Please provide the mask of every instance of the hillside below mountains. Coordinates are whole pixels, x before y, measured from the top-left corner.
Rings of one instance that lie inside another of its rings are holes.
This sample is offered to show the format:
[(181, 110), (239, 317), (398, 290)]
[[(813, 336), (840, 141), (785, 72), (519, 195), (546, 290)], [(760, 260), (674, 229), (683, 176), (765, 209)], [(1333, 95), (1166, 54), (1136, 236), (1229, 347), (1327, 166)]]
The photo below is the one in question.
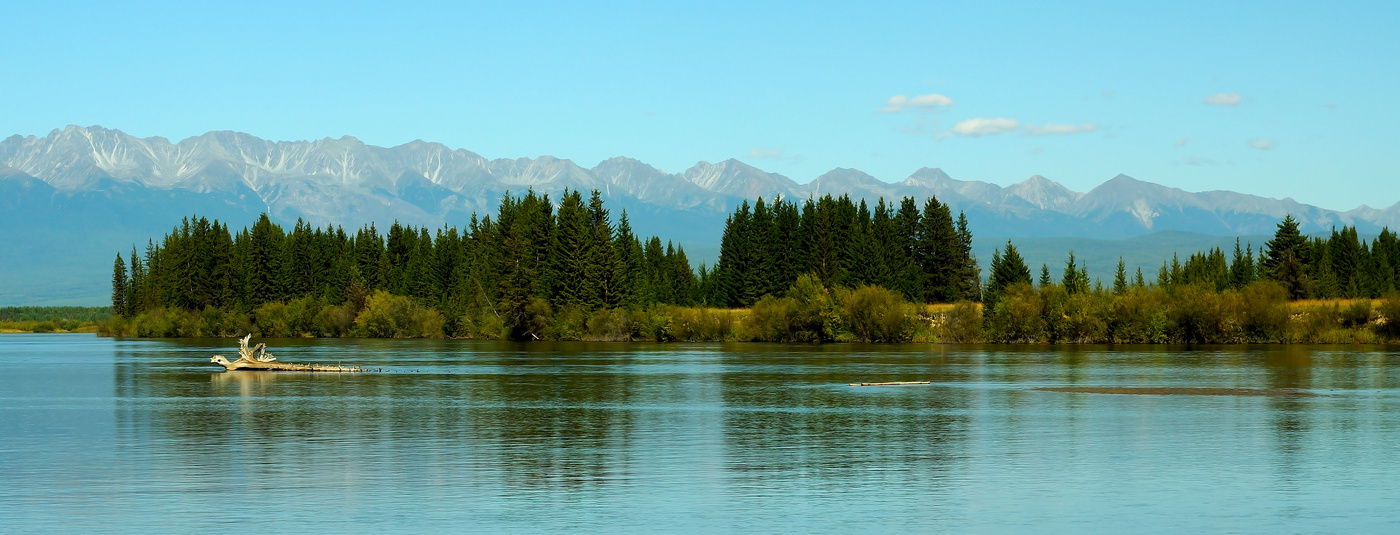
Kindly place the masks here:
[(393, 221), (426, 226), (465, 225), (473, 214), (493, 214), (502, 195), (533, 189), (557, 197), (563, 189), (600, 190), (615, 217), (625, 208), (638, 234), (656, 234), (702, 253), (716, 249), (725, 217), (744, 199), (848, 194), (866, 200), (935, 197), (966, 213), (975, 235), (1020, 238), (1054, 237), (1120, 240), (1166, 231), (1222, 236), (1271, 234), (1277, 221), (1290, 212), (1308, 232), (1325, 232), (1335, 226), (1354, 225), (1363, 234), (1400, 226), (1400, 203), (1380, 210), (1363, 206), (1343, 213), (1296, 202), (1223, 191), (1193, 193), (1119, 175), (1088, 192), (1075, 192), (1039, 175), (1006, 187), (986, 182), (956, 180), (937, 168), (921, 168), (899, 182), (884, 182), (856, 169), (834, 169), (804, 184), (732, 159), (716, 163), (701, 162), (681, 172), (666, 172), (632, 158), (611, 158), (590, 168), (552, 157), (489, 160), (470, 151), (418, 140), (391, 148), (368, 145), (352, 137), (311, 141), (270, 141), (239, 132), (212, 132), (173, 143), (161, 137), (138, 138), (112, 128), (70, 126), (41, 137), (15, 135), (0, 141), (0, 229), (8, 238), (0, 247), (0, 268), (11, 275), (0, 282), (0, 304), (100, 302), (114, 255), (167, 232), (180, 218), (195, 213), (229, 222), (235, 229), (249, 224), (263, 211), (285, 225), (302, 219), (316, 226), (339, 225), (354, 229), (374, 221), (381, 229)]

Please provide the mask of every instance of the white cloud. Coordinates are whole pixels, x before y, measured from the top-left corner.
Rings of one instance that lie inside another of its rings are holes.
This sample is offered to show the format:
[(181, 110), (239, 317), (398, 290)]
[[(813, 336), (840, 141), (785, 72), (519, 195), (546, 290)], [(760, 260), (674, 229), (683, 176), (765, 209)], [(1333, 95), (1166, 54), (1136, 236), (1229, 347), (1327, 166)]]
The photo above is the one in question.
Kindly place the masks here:
[(783, 155), (783, 149), (775, 149), (763, 147), (755, 147), (749, 151), (747, 158), (750, 159), (777, 158)]
[(976, 137), (1001, 134), (1013, 132), (1021, 129), (1021, 124), (1014, 119), (1000, 118), (975, 118), (958, 122), (952, 130), (953, 134), (971, 137)]
[(927, 94), (910, 97), (903, 95), (896, 95), (889, 98), (884, 107), (878, 111), (882, 113), (897, 113), (907, 111), (938, 111), (938, 109), (952, 106), (954, 102), (949, 98), (940, 94)]
[(1058, 135), (1068, 135), (1098, 131), (1100, 127), (1092, 123), (1086, 122), (1079, 125), (1047, 123), (1043, 125), (1027, 124), (1026, 129), (1028, 135), (1035, 136)]
[(1241, 96), (1237, 93), (1232, 92), (1230, 93), (1217, 93), (1217, 94), (1205, 97), (1204, 101), (1206, 104), (1218, 106), (1235, 106), (1240, 104), (1242, 100)]
[(1257, 139), (1253, 140), (1249, 140), (1248, 145), (1253, 148), (1263, 150), (1271, 150), (1276, 147), (1276, 142), (1272, 140), (1262, 139)]
[(1174, 147), (1179, 148), (1184, 147), (1189, 142), (1189, 138), (1183, 138), (1174, 143)]

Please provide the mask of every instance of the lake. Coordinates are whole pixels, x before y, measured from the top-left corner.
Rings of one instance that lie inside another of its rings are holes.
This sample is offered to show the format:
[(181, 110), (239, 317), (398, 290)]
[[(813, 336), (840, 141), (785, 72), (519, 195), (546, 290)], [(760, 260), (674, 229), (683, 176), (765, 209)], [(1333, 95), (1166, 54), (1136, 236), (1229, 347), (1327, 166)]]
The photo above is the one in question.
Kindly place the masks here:
[[(279, 361), (359, 364), (385, 371), (357, 374), (226, 372), (207, 361), (212, 354), (236, 355), (234, 340), (126, 340), (60, 335), (0, 335), (0, 532), (753, 532), (1196, 533), (1400, 532), (1400, 354), (1383, 347), (1053, 347), (870, 345), (498, 343), (371, 340), (269, 340)], [(931, 381), (929, 385), (852, 387), (848, 382)]]

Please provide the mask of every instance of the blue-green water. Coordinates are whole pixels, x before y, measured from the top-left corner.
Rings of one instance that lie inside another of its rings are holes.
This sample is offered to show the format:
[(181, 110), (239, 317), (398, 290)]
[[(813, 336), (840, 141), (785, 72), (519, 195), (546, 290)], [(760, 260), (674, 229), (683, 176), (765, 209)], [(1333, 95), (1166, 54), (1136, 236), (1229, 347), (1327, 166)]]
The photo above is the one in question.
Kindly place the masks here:
[[(131, 341), (77, 335), (4, 335), (0, 337), (0, 532), (937, 532), (1187, 533), (1400, 532), (1400, 356), (1383, 348), (1291, 347), (1197, 349), (798, 345), (499, 344), (408, 341), (272, 341), (273, 352), (286, 362), (344, 362), (387, 368), (383, 373), (333, 375), (224, 372), (207, 362), (211, 353), (233, 354), (233, 340)], [(1042, 391), (1036, 387), (1227, 387), (1242, 395), (1135, 395)], [(927, 386), (850, 387), (849, 382), (931, 380)]]

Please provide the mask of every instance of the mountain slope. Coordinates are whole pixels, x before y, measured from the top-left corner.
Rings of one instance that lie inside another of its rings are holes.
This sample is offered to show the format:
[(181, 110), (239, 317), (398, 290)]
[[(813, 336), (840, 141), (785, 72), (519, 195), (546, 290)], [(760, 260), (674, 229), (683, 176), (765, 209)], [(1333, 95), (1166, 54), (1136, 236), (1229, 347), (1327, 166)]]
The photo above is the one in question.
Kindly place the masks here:
[[(636, 159), (615, 157), (588, 168), (552, 156), (491, 160), (470, 151), (419, 140), (392, 147), (370, 146), (351, 136), (310, 141), (270, 141), (239, 132), (216, 131), (174, 142), (160, 137), (138, 138), (112, 128), (70, 126), (42, 137), (17, 135), (0, 140), (0, 232), (11, 238), (0, 243), (0, 264), (11, 277), (0, 283), (0, 303), (101, 301), (114, 253), (168, 231), (181, 217), (194, 213), (227, 221), (236, 228), (250, 223), (264, 211), (283, 224), (302, 219), (316, 226), (340, 225), (354, 229), (369, 222), (464, 226), (473, 214), (492, 214), (502, 196), (532, 189), (557, 199), (563, 189), (599, 190), (616, 219), (625, 209), (637, 233), (673, 239), (697, 252), (715, 250), (725, 218), (744, 199), (782, 197), (799, 200), (826, 194), (845, 195), (871, 203), (911, 196), (921, 204), (932, 195), (967, 215), (976, 236), (1045, 237), (1110, 240), (1174, 231), (1218, 236), (1267, 235), (1286, 213), (1299, 219), (1305, 232), (1320, 233), (1341, 225), (1354, 225), (1364, 234), (1400, 224), (1400, 205), (1338, 212), (1298, 203), (1225, 191), (1192, 193), (1119, 175), (1084, 194), (1037, 175), (1010, 186), (954, 179), (938, 168), (921, 168), (899, 182), (885, 182), (855, 169), (837, 168), (804, 185), (733, 159), (715, 163), (701, 162), (679, 173), (667, 173)], [(51, 292), (35, 290), (39, 279), (54, 281)], [(693, 261), (713, 260), (713, 254), (691, 254)], [(85, 241), (75, 236), (102, 236), (100, 241)]]

